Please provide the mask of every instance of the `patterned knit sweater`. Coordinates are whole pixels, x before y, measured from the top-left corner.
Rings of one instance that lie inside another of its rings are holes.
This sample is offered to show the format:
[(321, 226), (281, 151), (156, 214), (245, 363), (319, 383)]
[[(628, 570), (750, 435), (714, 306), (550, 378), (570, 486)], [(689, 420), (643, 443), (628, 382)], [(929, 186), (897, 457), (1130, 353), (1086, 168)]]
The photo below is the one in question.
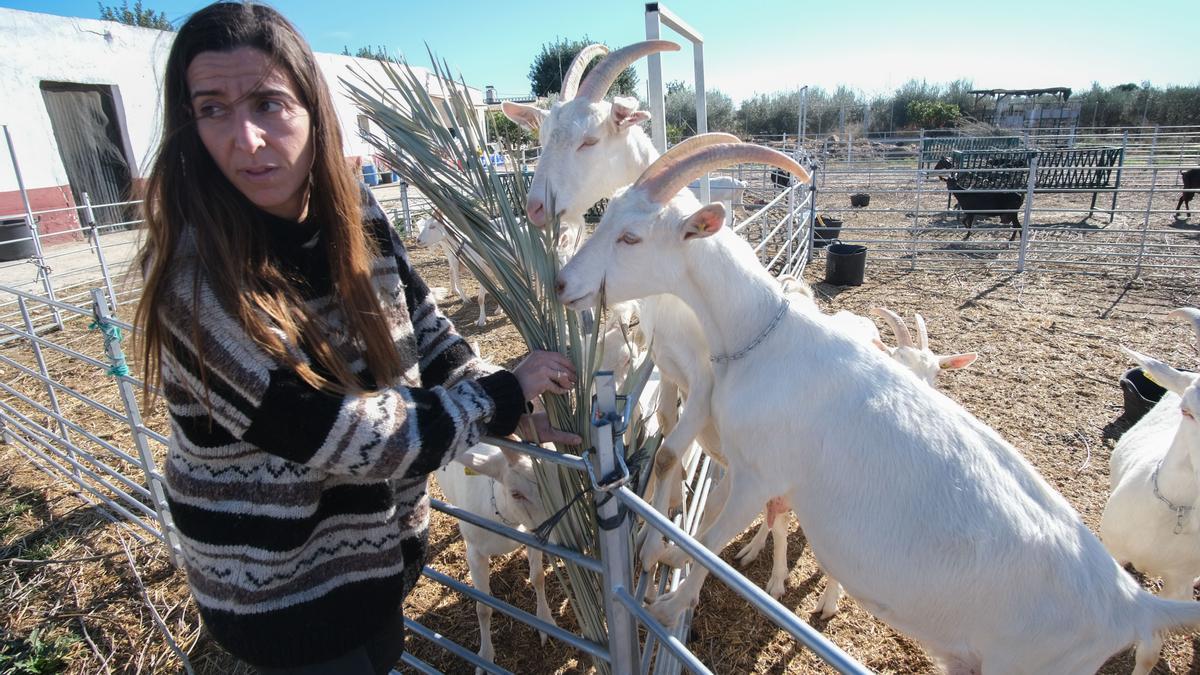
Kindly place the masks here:
[[(382, 253), (374, 262), (372, 275), (404, 367), (403, 382), (373, 392), (344, 396), (314, 389), (259, 348), (218, 301), (185, 242), (170, 280), (168, 297), (159, 315), (180, 358), (163, 355), (162, 379), (172, 430), (166, 473), (170, 510), (180, 535), (189, 585), (208, 629), (234, 656), (263, 667), (288, 667), (331, 659), (365, 642), (397, 611), (424, 563), (429, 514), (426, 477), (478, 441), (481, 434), (507, 435), (513, 431), (523, 409), (523, 394), (515, 375), (480, 361), (437, 308), (378, 204), (365, 192), (364, 218)], [(330, 327), (330, 338), (360, 375), (366, 366), (363, 356), (339, 331), (345, 322), (333, 298), (327, 258), (316, 224), (289, 222), (262, 214), (278, 261), (304, 283), (304, 297)], [(210, 422), (196, 364), (205, 363), (212, 413)], [(196, 297), (202, 336), (197, 345), (190, 330)], [(194, 294), (193, 278), (200, 273), (199, 297)], [(304, 359), (302, 346), (287, 345)]]

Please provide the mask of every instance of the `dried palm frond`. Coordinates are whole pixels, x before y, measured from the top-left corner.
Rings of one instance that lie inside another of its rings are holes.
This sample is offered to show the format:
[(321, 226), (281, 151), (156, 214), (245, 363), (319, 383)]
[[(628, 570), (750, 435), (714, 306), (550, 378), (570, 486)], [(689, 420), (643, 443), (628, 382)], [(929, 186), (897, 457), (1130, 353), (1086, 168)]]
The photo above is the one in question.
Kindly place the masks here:
[[(359, 70), (356, 82), (343, 81), (359, 108), (382, 132), (367, 136), (379, 155), (443, 214), (449, 232), (486, 263), (481, 266), (473, 256), (461, 256), (487, 292), (495, 297), (530, 349), (561, 351), (573, 359), (578, 375), (575, 390), (567, 396), (547, 395), (542, 399), (553, 426), (591, 438), (591, 392), (597, 364), (600, 322), (584, 319), (558, 304), (555, 285), (559, 262), (555, 250), (559, 229), (557, 221), (544, 231), (530, 226), (523, 217), (526, 186), (524, 174), (500, 172), (479, 157), (487, 153), (466, 86), (446, 76), (448, 69), (434, 58), (434, 72), (445, 98), (435, 100), (415, 72), (402, 64), (385, 64), (386, 82)], [(566, 563), (566, 580), (559, 574), (584, 636), (606, 645), (603, 582), (599, 575)], [(576, 500), (552, 532), (558, 542), (590, 556), (599, 558), (597, 521), (594, 506), (589, 500)], [(543, 461), (537, 465), (542, 496), (550, 513), (561, 509), (590, 484), (587, 475)], [(607, 672), (606, 664), (596, 663), (598, 671)], [(580, 448), (558, 448), (578, 454)]]

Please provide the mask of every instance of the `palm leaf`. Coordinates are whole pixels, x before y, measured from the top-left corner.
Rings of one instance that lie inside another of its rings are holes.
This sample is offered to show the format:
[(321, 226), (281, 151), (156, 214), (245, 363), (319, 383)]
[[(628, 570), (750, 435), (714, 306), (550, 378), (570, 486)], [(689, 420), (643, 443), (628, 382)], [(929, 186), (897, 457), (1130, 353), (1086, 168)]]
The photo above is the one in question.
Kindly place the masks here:
[[(418, 75), (404, 64), (384, 64), (385, 82), (357, 69), (355, 81), (342, 80), (359, 108), (382, 132), (367, 137), (380, 156), (443, 214), (449, 231), (485, 263), (480, 266), (471, 255), (462, 257), (477, 279), (498, 302), (530, 349), (560, 351), (571, 357), (579, 374), (574, 392), (566, 396), (548, 395), (542, 399), (552, 424), (590, 439), (592, 379), (598, 362), (599, 321), (586, 321), (558, 304), (554, 287), (559, 265), (554, 248), (560, 226), (555, 222), (546, 231), (531, 227), (522, 217), (526, 186), (520, 174), (500, 174), (488, 163), (478, 162), (483, 138), (465, 84), (447, 77), (448, 68), (430, 56), (445, 97), (444, 105), (430, 96)], [(584, 636), (606, 645), (603, 580), (597, 575), (567, 562), (566, 575), (558, 574)], [(553, 534), (560, 543), (593, 557), (599, 557), (596, 513), (590, 500), (577, 500), (556, 527)], [(586, 475), (551, 463), (537, 463), (538, 480), (548, 512), (558, 511), (589, 485)], [(580, 448), (558, 448), (578, 455)], [(597, 670), (607, 672), (607, 665), (597, 662)]]

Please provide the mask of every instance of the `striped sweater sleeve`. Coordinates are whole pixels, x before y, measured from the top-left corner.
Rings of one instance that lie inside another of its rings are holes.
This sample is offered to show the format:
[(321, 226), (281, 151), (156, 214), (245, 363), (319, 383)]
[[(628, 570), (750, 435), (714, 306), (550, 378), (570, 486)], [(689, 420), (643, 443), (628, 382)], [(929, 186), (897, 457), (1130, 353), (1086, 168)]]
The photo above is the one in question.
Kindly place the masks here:
[[(343, 395), (317, 389), (304, 382), (293, 369), (275, 361), (242, 330), (238, 321), (223, 308), (202, 276), (194, 306), (191, 274), (176, 274), (159, 313), (177, 359), (163, 353), (163, 394), (178, 428), (193, 444), (211, 447), (245, 442), (279, 457), (330, 473), (372, 480), (395, 477), (414, 478), (433, 472), (475, 443), (497, 411), (495, 399), (515, 383), (515, 377), (503, 370), (477, 379), (463, 377), (456, 382), (422, 387), (394, 386), (361, 394)], [(193, 336), (191, 316), (199, 311), (200, 336)], [(201, 381), (199, 363), (203, 362), (205, 377)]]

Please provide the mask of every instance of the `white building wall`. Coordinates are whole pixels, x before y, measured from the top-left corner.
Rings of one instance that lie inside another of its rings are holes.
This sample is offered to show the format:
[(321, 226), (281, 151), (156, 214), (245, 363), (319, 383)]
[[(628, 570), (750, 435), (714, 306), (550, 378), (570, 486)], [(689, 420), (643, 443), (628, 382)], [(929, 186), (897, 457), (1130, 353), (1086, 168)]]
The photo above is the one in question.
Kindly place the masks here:
[[(159, 138), (162, 74), (175, 33), (123, 25), (115, 22), (66, 17), (0, 8), (0, 119), (0, 124), (9, 125), (27, 189), (36, 189), (68, 184), (40, 89), (41, 81), (112, 85), (116, 92), (133, 176), (144, 177)], [(345, 156), (370, 156), (371, 148), (358, 134), (357, 111), (338, 78), (353, 79), (349, 66), (356, 64), (382, 81), (387, 81), (380, 62), (319, 52), (316, 57), (334, 97), (343, 132)], [(0, 149), (0, 193), (19, 189), (6, 147)], [(471, 99), (478, 104), (482, 123), (482, 91), (471, 88)], [(414, 68), (425, 81), (432, 83), (437, 94), (436, 80), (425, 69)]]

